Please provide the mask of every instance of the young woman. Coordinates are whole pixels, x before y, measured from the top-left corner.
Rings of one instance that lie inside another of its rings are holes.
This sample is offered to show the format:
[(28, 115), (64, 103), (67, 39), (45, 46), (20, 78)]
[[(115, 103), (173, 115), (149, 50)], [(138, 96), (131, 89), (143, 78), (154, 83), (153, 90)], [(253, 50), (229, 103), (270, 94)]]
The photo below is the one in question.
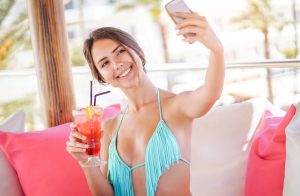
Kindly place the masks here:
[[(101, 167), (101, 171), (97, 168), (83, 168), (91, 192), (95, 195), (115, 195), (119, 196), (142, 195), (173, 195), (190, 195), (189, 185), (190, 171), (189, 167), (190, 153), (190, 143), (193, 119), (200, 117), (209, 111), (221, 94), (223, 85), (224, 71), (223, 46), (204, 17), (194, 12), (190, 14), (184, 13), (177, 13), (173, 15), (185, 19), (175, 26), (180, 36), (192, 32), (193, 36), (184, 37), (183, 41), (189, 43), (203, 43), (210, 51), (210, 58), (204, 84), (193, 91), (176, 94), (157, 88), (149, 79), (144, 68), (145, 64), (144, 53), (134, 39), (124, 31), (110, 27), (99, 28), (92, 32), (84, 44), (84, 53), (94, 76), (100, 83), (107, 83), (122, 90), (128, 99), (128, 106), (119, 116), (106, 122), (104, 127), (105, 133), (101, 141), (101, 158), (109, 163)], [(83, 143), (76, 142), (76, 138), (86, 139), (76, 131), (76, 125), (73, 125), (69, 140), (67, 144), (67, 150), (78, 162), (84, 162), (87, 158), (84, 152), (86, 147)]]

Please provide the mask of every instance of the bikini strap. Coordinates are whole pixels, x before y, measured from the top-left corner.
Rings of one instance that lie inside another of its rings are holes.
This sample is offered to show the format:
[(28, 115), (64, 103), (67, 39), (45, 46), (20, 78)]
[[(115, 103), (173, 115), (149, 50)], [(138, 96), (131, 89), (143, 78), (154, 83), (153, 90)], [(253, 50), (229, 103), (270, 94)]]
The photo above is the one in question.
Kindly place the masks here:
[(157, 94), (158, 104), (159, 110), (160, 120), (164, 119), (162, 117), (161, 103), (160, 96), (160, 92), (158, 87), (157, 89)]
[(121, 113), (123, 113), (122, 116), (122, 117), (117, 129), (117, 134), (116, 132), (115, 137), (117, 137), (122, 123), (125, 115), (127, 113), (128, 109), (128, 105), (127, 105), (123, 112)]
[(190, 165), (190, 161), (187, 160), (183, 158), (180, 158), (180, 160), (184, 162), (189, 165)]

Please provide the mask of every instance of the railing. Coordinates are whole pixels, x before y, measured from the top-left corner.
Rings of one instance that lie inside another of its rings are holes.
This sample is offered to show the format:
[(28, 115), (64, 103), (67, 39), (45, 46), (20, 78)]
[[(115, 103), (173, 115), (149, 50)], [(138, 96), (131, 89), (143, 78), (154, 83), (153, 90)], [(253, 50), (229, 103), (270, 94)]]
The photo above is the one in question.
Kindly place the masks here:
[[(290, 60), (279, 60), (281, 61), (275, 60), (277, 61), (271, 60), (257, 61), (249, 62), (227, 62), (225, 63), (226, 69), (250, 69), (273, 68), (300, 68), (300, 59), (292, 59)], [(149, 66), (147, 66), (147, 72), (160, 72), (181, 71), (207, 70), (207, 64), (195, 64), (191, 65), (191, 63), (169, 63), (167, 64), (156, 64)], [(0, 71), (0, 77), (5, 76), (23, 76), (34, 75), (36, 74), (35, 70), (29, 69), (31, 70), (4, 70)], [(73, 73), (76, 74), (82, 74), (89, 73), (89, 70), (85, 67), (73, 67)]]
[[(227, 62), (225, 63), (226, 69), (243, 69), (264, 68), (300, 68), (300, 59), (292, 59), (294, 60), (289, 60), (273, 61), (269, 60), (258, 62)], [(148, 71), (151, 72), (173, 71), (188, 71), (199, 70), (203, 70), (207, 69), (207, 65), (196, 65), (198, 64), (193, 65), (185, 63), (168, 63), (170, 64), (155, 65), (147, 68)]]
[[(274, 104), (278, 107), (284, 108), (288, 104), (300, 101), (300, 78), (297, 73), (300, 69), (300, 59), (295, 59), (291, 60), (272, 61), (250, 62), (226, 62), (226, 76), (224, 90), (220, 102), (224, 104), (242, 101), (249, 98), (259, 96), (264, 97), (268, 97), (266, 85), (265, 68), (271, 68), (272, 72), (273, 92), (276, 98)], [(207, 64), (170, 63), (172, 64), (165, 64), (147, 65), (146, 68), (150, 78), (161, 88), (165, 88), (171, 83), (172, 91), (177, 92), (184, 90), (191, 90), (198, 86), (203, 82), (205, 70), (207, 69)], [(36, 95), (33, 97), (35, 105), (31, 107), (27, 105), (27, 108), (35, 108), (37, 112), (33, 112), (34, 116), (40, 110), (37, 84), (36, 71), (33, 69), (25, 70), (6, 70), (0, 71), (0, 108), (2, 104), (12, 100), (22, 99), (28, 95), (33, 93)], [(73, 73), (75, 93), (77, 105), (83, 105), (88, 103), (89, 80), (91, 79), (91, 74), (88, 66), (82, 67), (73, 67), (72, 71)], [(102, 104), (106, 101), (117, 102), (121, 95), (116, 89), (115, 93), (112, 91), (111, 95), (108, 95), (107, 100), (101, 100)], [(42, 123), (34, 120), (36, 127), (42, 126)], [(170, 72), (171, 77), (167, 76)], [(20, 111), (20, 108), (15, 109)]]

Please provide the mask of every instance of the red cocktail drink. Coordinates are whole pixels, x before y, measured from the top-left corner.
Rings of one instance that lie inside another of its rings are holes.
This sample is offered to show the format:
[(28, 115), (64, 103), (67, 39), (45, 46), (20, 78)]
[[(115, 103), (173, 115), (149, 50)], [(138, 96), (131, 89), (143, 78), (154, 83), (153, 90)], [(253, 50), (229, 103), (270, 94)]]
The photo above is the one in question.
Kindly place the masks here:
[[(102, 110), (100, 107), (88, 107), (90, 108), (85, 108), (74, 110), (72, 111), (74, 119), (74, 121), (77, 126), (77, 131), (88, 138), (84, 141), (80, 141), (83, 143), (88, 144), (88, 148), (86, 150), (86, 154), (90, 156), (87, 162), (83, 166), (89, 167), (92, 166), (98, 166), (102, 163), (99, 158), (100, 150), (100, 141), (102, 134), (101, 124)], [(95, 163), (98, 161), (100, 163)]]
[(101, 115), (93, 115), (92, 119), (88, 119), (88, 118), (85, 114), (81, 114), (81, 115), (74, 116), (75, 123), (77, 124), (77, 128), (79, 132), (83, 135), (87, 137), (87, 140), (83, 142), (89, 145), (88, 146), (86, 153), (89, 155), (98, 155), (100, 151), (101, 128)]

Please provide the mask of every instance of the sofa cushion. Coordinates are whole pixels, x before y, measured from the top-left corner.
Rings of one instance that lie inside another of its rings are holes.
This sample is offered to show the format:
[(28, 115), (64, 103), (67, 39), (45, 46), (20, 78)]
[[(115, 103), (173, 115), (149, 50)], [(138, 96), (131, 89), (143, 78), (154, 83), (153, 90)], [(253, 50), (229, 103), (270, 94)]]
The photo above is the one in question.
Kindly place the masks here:
[(286, 162), (285, 167), (284, 188), (283, 195), (288, 196), (299, 196), (300, 194), (300, 140), (300, 104), (298, 104), (296, 109), (296, 113), (295, 115), (289, 124), (286, 129)]
[[(3, 151), (1, 149), (0, 152), (0, 195), (13, 196), (25, 195), (24, 194), (20, 184), (18, 177), (15, 170), (12, 167), (8, 161)], [(12, 132), (16, 133), (24, 131), (25, 115), (26, 114), (22, 111), (18, 111), (11, 115), (0, 124), (0, 130), (2, 130), (6, 132)]]
[(296, 109), (294, 105), (292, 105), (289, 110), (284, 117), (280, 117), (276, 116), (271, 112), (267, 110), (264, 115), (254, 139), (249, 156), (247, 168), (245, 191), (245, 196), (263, 196), (268, 195), (277, 196), (281, 196), (283, 191), (284, 172), (285, 160), (285, 129), (293, 117), (295, 113)]
[[(6, 155), (11, 165), (16, 171), (25, 195), (36, 196), (64, 196), (68, 195), (77, 196), (86, 196), (91, 195), (83, 172), (76, 160), (66, 151), (66, 143), (69, 137), (70, 129), (70, 123), (61, 125), (40, 131), (21, 133), (8, 133), (0, 131), (0, 148)], [(120, 112), (120, 105), (113, 105), (104, 109), (103, 118), (108, 119), (112, 118)]]
[(0, 132), (0, 147), (5, 153), (14, 169), (16, 170), (25, 195), (37, 196), (64, 195), (92, 195), (90, 193), (82, 170), (78, 164), (66, 151), (66, 142), (68, 138), (70, 130), (69, 124), (64, 124), (59, 126), (40, 131), (15, 134), (10, 133)]
[(191, 144), (191, 191), (193, 195), (226, 196), (230, 196), (243, 195), (244, 191), (244, 182), (246, 170), (246, 165), (250, 143), (263, 112), (267, 107), (279, 113), (283, 113), (282, 111), (278, 110), (269, 102), (265, 99), (258, 98), (260, 99), (253, 99), (246, 102), (214, 107), (213, 109), (204, 116), (194, 121)]
[(19, 111), (12, 114), (8, 117), (2, 122), (0, 124), (0, 130), (6, 130), (10, 132), (16, 132), (14, 133), (24, 132), (25, 114), (23, 111)]

